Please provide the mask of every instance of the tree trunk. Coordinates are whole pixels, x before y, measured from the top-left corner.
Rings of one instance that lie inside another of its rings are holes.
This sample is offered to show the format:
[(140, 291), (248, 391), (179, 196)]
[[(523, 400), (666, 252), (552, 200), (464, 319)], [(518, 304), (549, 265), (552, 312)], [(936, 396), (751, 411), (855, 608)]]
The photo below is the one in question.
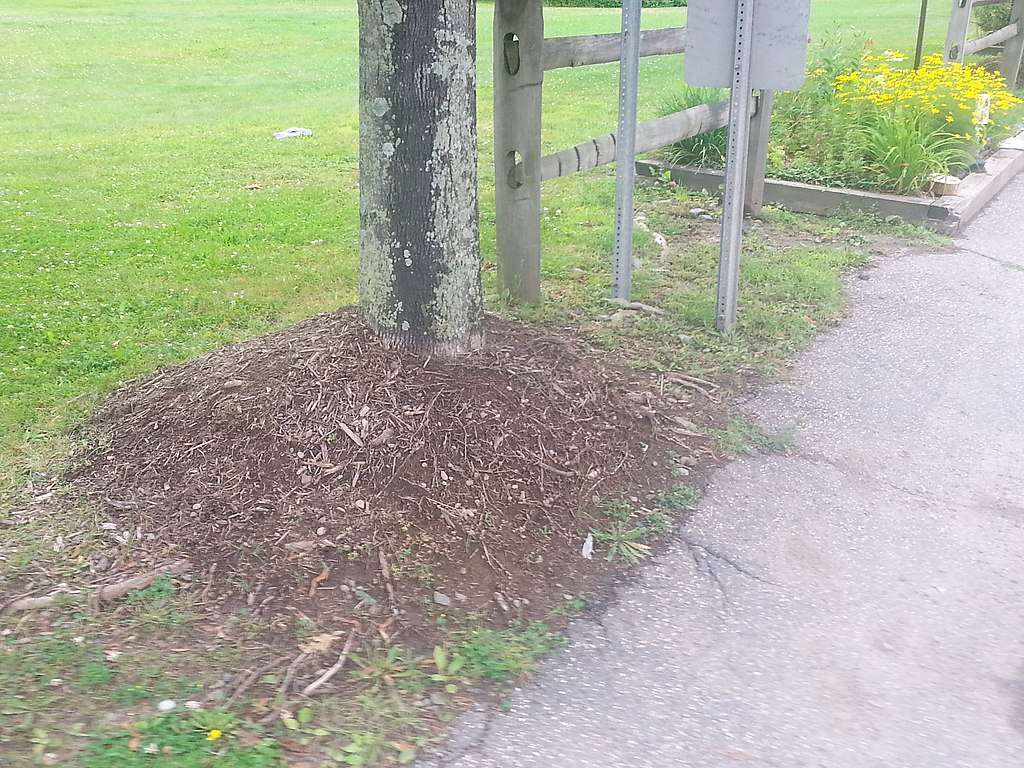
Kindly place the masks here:
[(360, 178), (361, 262), (360, 293), (363, 315), (385, 344), (430, 354), (454, 355), (479, 347), (483, 343), (477, 176), (475, 0), (359, 0), (360, 34)]

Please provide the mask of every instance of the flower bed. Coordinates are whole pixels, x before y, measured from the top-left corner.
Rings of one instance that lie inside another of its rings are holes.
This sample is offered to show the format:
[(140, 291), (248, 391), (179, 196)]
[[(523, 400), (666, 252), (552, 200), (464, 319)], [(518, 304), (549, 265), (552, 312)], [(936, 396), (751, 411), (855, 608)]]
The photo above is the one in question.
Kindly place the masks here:
[[(907, 66), (907, 57), (898, 52), (864, 53), (835, 42), (820, 47), (801, 91), (779, 94), (774, 115), (767, 171), (774, 178), (823, 185), (908, 194), (927, 193), (934, 177), (948, 174), (965, 175), (988, 148), (1017, 131), (1023, 102), (1008, 90), (1001, 76), (975, 64), (944, 65), (940, 56), (928, 56), (917, 70)], [(724, 160), (725, 130), (676, 144), (665, 153), (672, 163), (719, 168)], [(665, 108), (667, 112), (717, 97), (703, 89), (689, 89)]]

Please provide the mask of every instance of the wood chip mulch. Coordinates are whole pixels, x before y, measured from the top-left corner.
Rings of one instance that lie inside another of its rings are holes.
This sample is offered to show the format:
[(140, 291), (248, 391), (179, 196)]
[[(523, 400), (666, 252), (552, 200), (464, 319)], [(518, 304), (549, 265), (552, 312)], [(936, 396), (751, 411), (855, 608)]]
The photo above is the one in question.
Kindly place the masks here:
[(626, 368), (569, 335), (488, 318), (486, 349), (456, 360), (430, 359), (382, 348), (352, 310), (324, 315), (127, 384), (104, 401), (86, 429), (92, 446), (79, 456), (70, 478), (72, 490), (109, 514), (123, 528), (140, 532), (159, 556), (190, 557), (200, 569), (213, 568), (242, 582), (271, 582), (315, 596), (354, 585), (376, 585), (381, 601), (423, 602), (437, 589), (483, 608), (498, 590), (503, 602), (547, 592), (562, 592), (600, 565), (583, 559), (579, 551), (597, 509), (609, 499), (664, 490), (673, 461), (694, 455), (700, 443), (677, 422), (691, 410), (693, 392), (652, 387), (651, 378)]

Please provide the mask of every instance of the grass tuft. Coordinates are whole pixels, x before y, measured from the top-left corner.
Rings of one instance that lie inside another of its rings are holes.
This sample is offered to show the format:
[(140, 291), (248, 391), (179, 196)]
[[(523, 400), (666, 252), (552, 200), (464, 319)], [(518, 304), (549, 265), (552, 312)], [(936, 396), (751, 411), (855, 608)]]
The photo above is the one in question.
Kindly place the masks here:
[(768, 433), (746, 417), (736, 417), (729, 420), (725, 427), (715, 434), (716, 442), (719, 453), (733, 457), (758, 452), (774, 454), (785, 453), (791, 450), (796, 442), (792, 429), (776, 433)]
[(688, 485), (682, 484), (676, 486), (661, 496), (660, 503), (667, 509), (676, 513), (693, 510), (696, 506), (700, 499), (701, 495), (700, 491)]
[(275, 740), (261, 738), (249, 731), (241, 730), (237, 719), (227, 713), (198, 712), (191, 716), (168, 715), (142, 721), (125, 731), (93, 740), (84, 752), (80, 762), (81, 768), (149, 768), (158, 765), (164, 768), (281, 768), (286, 764)]
[(506, 682), (523, 676), (533, 671), (538, 661), (561, 643), (561, 639), (554, 635), (544, 623), (536, 622), (501, 630), (486, 628), (478, 628), (467, 631), (456, 644), (456, 653), (465, 660), (464, 670), (468, 676), (495, 682)]

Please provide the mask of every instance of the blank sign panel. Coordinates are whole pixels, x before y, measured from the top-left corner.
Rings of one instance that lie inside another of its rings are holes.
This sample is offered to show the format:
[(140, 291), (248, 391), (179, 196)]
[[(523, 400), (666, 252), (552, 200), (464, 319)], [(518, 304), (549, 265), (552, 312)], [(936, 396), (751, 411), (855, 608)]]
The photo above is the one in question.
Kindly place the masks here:
[(735, 57), (737, 10), (741, 1), (753, 15), (753, 41), (751, 75), (751, 88), (778, 90), (796, 90), (803, 84), (807, 59), (810, 0), (688, 0), (685, 70), (686, 81), (693, 86), (718, 87), (731, 87)]

